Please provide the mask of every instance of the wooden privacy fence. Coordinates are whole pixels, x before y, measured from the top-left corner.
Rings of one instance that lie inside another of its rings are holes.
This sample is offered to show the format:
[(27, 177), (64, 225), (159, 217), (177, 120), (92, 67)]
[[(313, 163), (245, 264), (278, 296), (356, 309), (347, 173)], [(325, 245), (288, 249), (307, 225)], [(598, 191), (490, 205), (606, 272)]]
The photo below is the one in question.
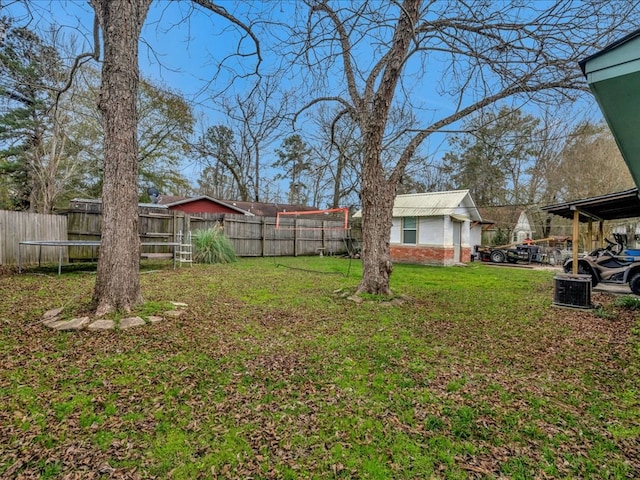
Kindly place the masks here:
[[(342, 221), (313, 220), (286, 218), (281, 220), (280, 228), (276, 228), (276, 218), (215, 213), (187, 214), (183, 212), (151, 207), (140, 207), (139, 227), (141, 241), (176, 241), (180, 232), (186, 235), (189, 230), (194, 236), (198, 231), (222, 225), (226, 236), (231, 241), (237, 256), (244, 257), (291, 256), (340, 254), (346, 252), (346, 237), (355, 233), (344, 230)], [(69, 240), (92, 240), (100, 238), (100, 210), (70, 210), (67, 214), (69, 218)], [(69, 255), (71, 260), (88, 259), (96, 259), (96, 253), (90, 251), (92, 247), (72, 247)], [(163, 247), (151, 247), (155, 253), (163, 253)], [(354, 235), (359, 238), (358, 232)]]
[[(191, 230), (194, 235), (199, 230), (221, 225), (239, 257), (264, 256), (292, 256), (341, 254), (347, 251), (347, 244), (352, 237), (360, 241), (360, 231), (358, 227), (351, 231), (345, 231), (343, 221), (296, 218), (282, 218), (277, 229), (275, 217), (256, 217), (232, 214), (190, 214), (169, 210), (160, 206), (139, 206), (139, 231), (141, 242), (178, 242), (180, 233), (185, 235)], [(66, 215), (42, 215), (19, 212), (1, 212), (0, 219), (0, 264), (17, 264), (19, 240), (66, 240), (95, 241), (101, 239), (101, 202), (91, 200), (73, 200)], [(95, 260), (98, 256), (98, 246), (70, 246), (64, 256), (65, 261)], [(143, 256), (150, 256), (172, 253), (171, 247), (157, 246), (145, 246)], [(38, 247), (24, 248), (24, 264), (37, 262)], [(56, 250), (43, 248), (42, 262), (58, 262)]]
[[(139, 234), (141, 242), (177, 242), (180, 232), (186, 233), (190, 229), (189, 222), (189, 215), (179, 211), (172, 211), (159, 206), (142, 206), (138, 207), (139, 217)], [(101, 202), (94, 200), (75, 200), (70, 203), (70, 208), (66, 213), (68, 220), (68, 240), (100, 240), (102, 223), (101, 208)], [(69, 247), (69, 257), (70, 261), (87, 260), (96, 260), (98, 252), (98, 247), (84, 246)], [(167, 255), (173, 252), (172, 247), (156, 246), (145, 246), (142, 255), (147, 256), (162, 254)]]
[[(252, 256), (298, 256), (323, 254), (327, 255), (340, 254), (346, 252), (346, 245), (345, 240), (349, 232), (345, 230), (343, 221), (335, 221), (285, 218), (280, 220), (280, 225), (276, 229), (276, 217), (253, 217), (241, 215), (225, 214), (223, 220), (224, 232), (234, 246), (236, 255), (243, 257)], [(200, 225), (194, 223), (192, 218), (192, 228), (199, 229)]]
[[(26, 212), (0, 210), (0, 265), (18, 265), (19, 242), (29, 240), (67, 240), (67, 220), (66, 216), (41, 214)], [(22, 254), (22, 264), (29, 264), (37, 263), (39, 253), (43, 263), (51, 263), (58, 262), (58, 249), (45, 247), (41, 249), (36, 246), (23, 247)], [(68, 256), (64, 255), (64, 261)]]

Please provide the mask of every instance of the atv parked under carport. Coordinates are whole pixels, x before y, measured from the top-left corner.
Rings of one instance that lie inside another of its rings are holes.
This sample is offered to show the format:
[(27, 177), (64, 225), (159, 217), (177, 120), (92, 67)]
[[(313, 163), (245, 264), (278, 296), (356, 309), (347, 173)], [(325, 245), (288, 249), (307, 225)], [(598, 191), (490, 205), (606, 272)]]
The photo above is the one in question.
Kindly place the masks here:
[[(621, 236), (615, 235), (616, 242), (607, 241), (608, 244), (606, 248), (598, 248), (587, 255), (578, 259), (577, 274), (591, 275), (591, 281), (593, 287), (599, 283), (610, 284), (624, 284), (628, 283), (631, 290), (635, 295), (640, 295), (640, 257), (633, 257), (623, 254), (624, 246)], [(566, 273), (573, 273), (573, 259), (570, 258), (565, 261), (563, 268)]]

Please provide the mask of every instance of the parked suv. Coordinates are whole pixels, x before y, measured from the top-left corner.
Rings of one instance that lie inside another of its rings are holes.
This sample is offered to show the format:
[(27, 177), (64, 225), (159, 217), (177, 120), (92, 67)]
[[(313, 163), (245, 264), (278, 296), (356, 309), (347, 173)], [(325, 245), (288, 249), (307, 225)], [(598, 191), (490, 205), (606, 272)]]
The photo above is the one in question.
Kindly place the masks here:
[[(606, 248), (599, 248), (587, 255), (578, 259), (578, 274), (591, 275), (592, 286), (602, 283), (611, 284), (623, 284), (628, 283), (631, 290), (635, 295), (640, 295), (640, 257), (631, 257), (623, 253), (624, 247), (623, 237), (618, 234), (614, 234), (615, 242), (605, 239), (608, 244)], [(563, 268), (566, 273), (571, 273), (573, 270), (573, 259), (569, 258), (564, 263)]]

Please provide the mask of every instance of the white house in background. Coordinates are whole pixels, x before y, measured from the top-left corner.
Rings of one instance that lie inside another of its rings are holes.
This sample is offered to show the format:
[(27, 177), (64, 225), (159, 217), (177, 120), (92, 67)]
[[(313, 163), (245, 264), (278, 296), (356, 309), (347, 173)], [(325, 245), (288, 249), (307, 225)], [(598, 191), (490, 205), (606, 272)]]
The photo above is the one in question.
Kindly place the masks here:
[[(390, 241), (390, 249), (392, 261), (400, 263), (408, 263), (446, 265), (453, 265), (471, 261), (473, 246), (480, 244), (482, 229), (482, 219), (468, 190), (450, 191), (400, 195), (395, 198)], [(359, 211), (353, 217), (361, 217), (363, 212)]]
[(512, 238), (514, 242), (520, 243), (524, 242), (526, 238), (532, 239), (535, 231), (532, 226), (526, 211), (523, 210), (518, 217), (514, 231), (512, 235)]
[(486, 224), (481, 243), (483, 245), (495, 245), (500, 231), (503, 239), (497, 242), (501, 244), (518, 243), (523, 243), (526, 238), (534, 239), (535, 230), (526, 211), (520, 207), (510, 206), (501, 206), (499, 207), (490, 207), (480, 208), (480, 213)]

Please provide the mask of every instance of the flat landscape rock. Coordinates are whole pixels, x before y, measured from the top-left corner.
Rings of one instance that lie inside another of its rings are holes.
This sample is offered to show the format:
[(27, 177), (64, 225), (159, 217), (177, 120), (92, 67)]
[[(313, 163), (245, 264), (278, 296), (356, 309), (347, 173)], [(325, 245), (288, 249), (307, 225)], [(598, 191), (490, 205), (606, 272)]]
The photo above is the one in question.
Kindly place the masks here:
[(120, 329), (126, 329), (134, 327), (139, 326), (145, 325), (147, 323), (140, 317), (128, 317), (130, 318), (125, 318), (120, 320)]
[(43, 322), (42, 322), (46, 327), (53, 328), (54, 325), (64, 321), (58, 317), (58, 316), (43, 320)]
[(48, 326), (53, 329), (61, 331), (74, 330), (80, 330), (86, 327), (90, 322), (90, 317), (80, 317), (78, 318), (74, 318), (70, 320), (61, 320), (54, 323), (49, 324)]
[(65, 320), (60, 320), (59, 318), (55, 317), (53, 318), (43, 322), (43, 325), (49, 328), (55, 329), (58, 325), (68, 322)]
[(59, 308), (53, 309), (46, 311), (43, 316), (43, 320), (46, 321), (54, 318), (59, 316), (63, 310), (63, 306)]
[(121, 319), (119, 322), (112, 320), (101, 318), (82, 317), (64, 320), (60, 318), (64, 308), (57, 308), (49, 310), (43, 314), (41, 322), (46, 327), (61, 331), (76, 330), (82, 330), (97, 331), (117, 329), (126, 329), (146, 325), (147, 323), (156, 324), (164, 320), (168, 317), (176, 318), (182, 316), (185, 312), (185, 308), (189, 305), (181, 302), (170, 302), (176, 309), (167, 311), (159, 315), (152, 315), (148, 317), (148, 321), (138, 316)]
[(99, 319), (88, 325), (87, 329), (91, 331), (107, 330), (114, 329), (116, 323), (112, 320), (103, 319)]

